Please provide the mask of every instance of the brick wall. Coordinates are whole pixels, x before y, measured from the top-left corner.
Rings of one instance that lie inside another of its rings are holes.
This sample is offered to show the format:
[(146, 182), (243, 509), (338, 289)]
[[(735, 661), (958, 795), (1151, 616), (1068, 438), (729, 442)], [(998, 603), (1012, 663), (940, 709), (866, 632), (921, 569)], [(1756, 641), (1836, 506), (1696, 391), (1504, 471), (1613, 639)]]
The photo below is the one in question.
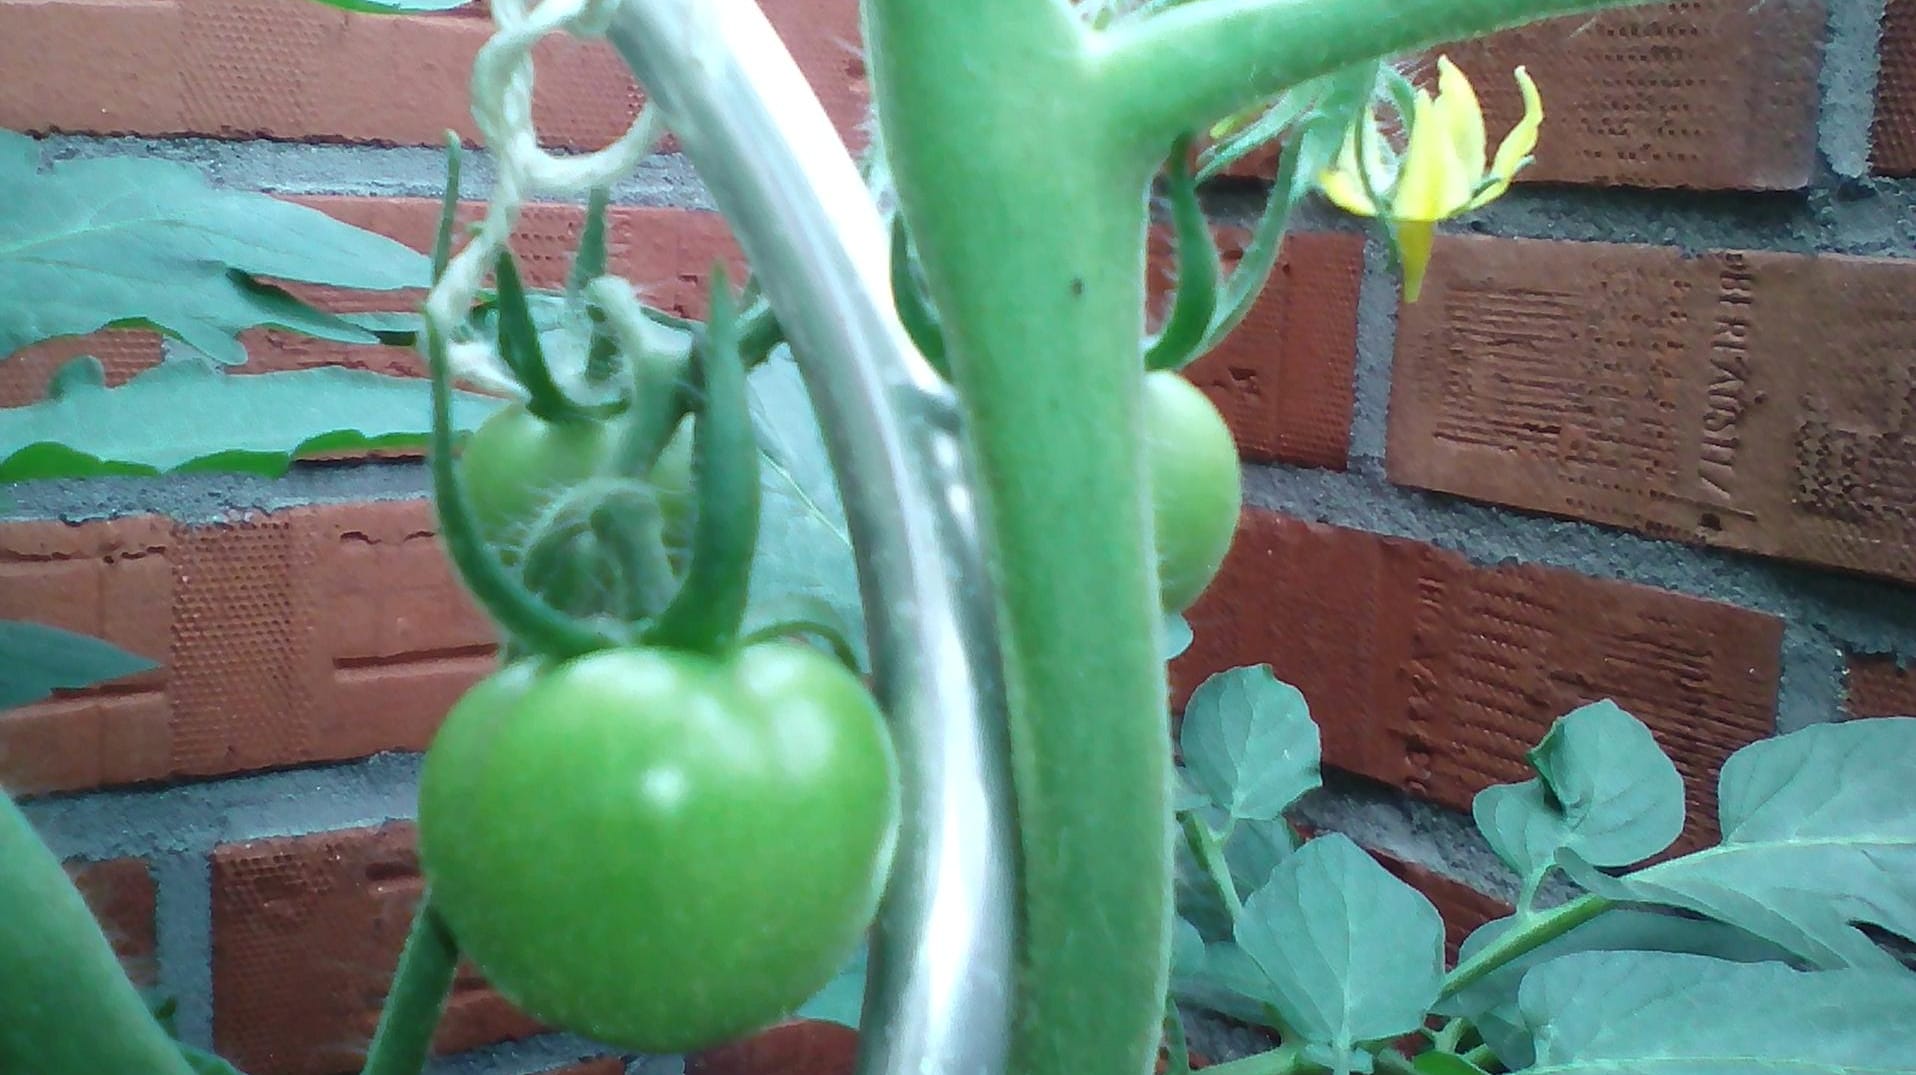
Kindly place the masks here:
[[(1247, 462), (1247, 507), (1223, 579), (1191, 615), (1197, 642), (1172, 668), (1177, 703), (1211, 671), (1263, 661), (1303, 688), (1322, 724), (1334, 791), (1317, 806), (1443, 908), (1453, 941), (1503, 908), (1509, 886), (1455, 835), (1476, 790), (1524, 775), (1523, 753), (1561, 712), (1609, 696), (1646, 721), (1685, 774), (1691, 807), (1685, 845), (1712, 838), (1714, 770), (1729, 752), (1780, 727), (1916, 711), (1916, 78), (1916, 0), (1688, 0), (1548, 25), (1454, 50), (1502, 131), (1517, 105), (1508, 69), (1527, 63), (1550, 109), (1536, 165), (1515, 193), (1442, 237), (1423, 301), (1401, 308), (1381, 253), (1350, 221), (1307, 207), (1268, 291), (1230, 342), (1190, 372), (1223, 407)], [(418, 752), (452, 699), (489, 665), (491, 639), (439, 554), (416, 460), (300, 470), (279, 482), (189, 478), (18, 487), (0, 527), (0, 612), (99, 634), (162, 661), (151, 674), (0, 715), (0, 775), (63, 856), (139, 979), (179, 995), (181, 1032), (261, 1075), (332, 1075), (355, 1068), (420, 886), (409, 825)], [(356, 17), (289, 0), (0, 0), (0, 125), (50, 136), (58, 153), (165, 152), (423, 248), (430, 234), (439, 131), (471, 132), (463, 85), (485, 25), (471, 10), (412, 18)], [(711, 260), (739, 261), (724, 227), (671, 166), (622, 189), (610, 230), (613, 262), (665, 304), (693, 313)], [(462, 973), (438, 1045), (490, 1053), (487, 1070), (612, 1075), (621, 1065), (520, 1016)], [(566, 147), (603, 143), (638, 106), (632, 84), (603, 46), (545, 45), (537, 105), (542, 133)], [(844, 134), (853, 141), (865, 96), (853, 0), (764, 0)], [(64, 357), (91, 351), (117, 383), (161, 359), (153, 334), (122, 331), (45, 345), (0, 364), (0, 406), (35, 401)], [(697, 1071), (844, 1070), (843, 1037), (790, 1031), (694, 1060)], [(416, 374), (410, 354), (316, 343), (262, 330), (246, 338), (253, 371), (335, 363)], [(532, 207), (517, 245), (531, 279), (555, 283), (580, 224), (576, 207)], [(1240, 251), (1269, 154), (1249, 160), (1213, 193), (1226, 261)]]

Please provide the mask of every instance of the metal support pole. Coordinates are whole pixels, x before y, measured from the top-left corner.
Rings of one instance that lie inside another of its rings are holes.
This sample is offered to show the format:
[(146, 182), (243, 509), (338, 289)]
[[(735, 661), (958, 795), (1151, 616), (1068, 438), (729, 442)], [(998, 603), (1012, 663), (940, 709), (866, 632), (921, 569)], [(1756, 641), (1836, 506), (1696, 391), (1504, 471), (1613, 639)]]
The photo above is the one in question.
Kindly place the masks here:
[(800, 362), (839, 481), (855, 547), (880, 699), (891, 720), (903, 768), (904, 820), (892, 878), (874, 936), (859, 1058), (862, 1075), (996, 1075), (1004, 1069), (1015, 983), (1016, 845), (994, 593), (981, 537), (956, 399), (910, 344), (891, 305), (886, 231), (851, 158), (788, 52), (752, 0), (625, 0), (607, 34), (655, 101), (749, 258)]

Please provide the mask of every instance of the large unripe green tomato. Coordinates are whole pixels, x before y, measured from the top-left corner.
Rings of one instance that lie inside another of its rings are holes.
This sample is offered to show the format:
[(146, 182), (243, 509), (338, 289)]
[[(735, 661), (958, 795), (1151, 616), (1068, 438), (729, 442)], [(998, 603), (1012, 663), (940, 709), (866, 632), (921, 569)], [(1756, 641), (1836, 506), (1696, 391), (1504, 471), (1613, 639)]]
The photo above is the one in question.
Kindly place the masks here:
[(696, 1050), (739, 1037), (782, 1019), (829, 981), (855, 949), (875, 912), (894, 844), (899, 795), (895, 756), (876, 704), (856, 677), (818, 652), (792, 643), (766, 643), (720, 658), (662, 649), (613, 649), (550, 666), (531, 660), (505, 667), (469, 692), (451, 712), (427, 754), (420, 783), (419, 850), (432, 901), (464, 953), (502, 994), (536, 1019), (622, 1048), (661, 1055)]
[(1161, 603), (1167, 612), (1181, 612), (1193, 604), (1217, 573), (1231, 545), (1242, 504), (1239, 461), (1235, 442), (1219, 411), (1201, 390), (1173, 371), (1148, 372), (1144, 380), (1144, 417), (1159, 568)]
[(613, 426), (587, 418), (548, 421), (530, 413), (523, 405), (514, 403), (493, 414), (468, 437), (460, 450), (459, 471), (482, 536), (512, 559), (531, 537), (529, 531), (556, 497), (595, 474), (617, 442)]

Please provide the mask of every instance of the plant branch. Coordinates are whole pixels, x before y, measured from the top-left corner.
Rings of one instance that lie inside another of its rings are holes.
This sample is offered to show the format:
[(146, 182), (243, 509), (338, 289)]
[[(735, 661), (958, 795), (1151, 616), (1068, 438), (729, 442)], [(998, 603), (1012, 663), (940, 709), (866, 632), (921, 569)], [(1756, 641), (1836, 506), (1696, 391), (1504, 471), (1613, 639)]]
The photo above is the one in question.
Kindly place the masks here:
[(1303, 1058), (1299, 1049), (1295, 1046), (1288, 1045), (1272, 1050), (1213, 1065), (1203, 1069), (1204, 1075), (1304, 1075), (1322, 1070), (1319, 1066)]
[(1462, 962), (1447, 975), (1439, 997), (1449, 997), (1475, 983), (1505, 964), (1568, 932), (1616, 906), (1613, 901), (1594, 894), (1587, 894), (1550, 909), (1526, 917), (1520, 916), (1514, 924), (1484, 947)]
[(453, 982), (458, 958), (457, 948), (443, 921), (432, 907), (429, 896), (419, 903), (367, 1056), (361, 1075), (419, 1075), (430, 1050), (434, 1033)]
[(1094, 73), (1103, 85), (1091, 94), (1109, 101), (1111, 131), (1130, 140), (1134, 154), (1160, 153), (1168, 141), (1297, 84), (1367, 58), (1392, 55), (1551, 18), (1638, 4), (1648, 0), (1208, 0), (1177, 6), (1145, 18), (1125, 20), (1093, 36)]
[(1219, 840), (1195, 811), (1185, 811), (1178, 817), (1187, 844), (1229, 913), (1233, 929), (1243, 914), (1243, 904), (1224, 858)]

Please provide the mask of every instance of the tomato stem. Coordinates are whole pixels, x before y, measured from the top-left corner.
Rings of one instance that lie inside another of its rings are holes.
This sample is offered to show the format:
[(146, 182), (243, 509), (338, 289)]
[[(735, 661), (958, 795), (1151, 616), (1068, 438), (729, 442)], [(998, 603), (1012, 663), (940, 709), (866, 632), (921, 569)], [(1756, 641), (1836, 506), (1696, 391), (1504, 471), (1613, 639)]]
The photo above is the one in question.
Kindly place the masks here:
[(760, 498), (759, 450), (752, 421), (743, 362), (739, 353), (738, 321), (723, 269), (715, 266), (712, 284), (711, 312), (704, 338), (698, 348), (697, 376), (705, 397), (694, 428), (693, 461), (698, 501), (689, 561), (681, 589), (642, 637), (646, 642), (712, 653), (729, 646), (743, 621), (759, 524)]
[(501, 356), (527, 393), (527, 410), (536, 417), (549, 422), (586, 420), (580, 408), (567, 396), (554, 379), (543, 351), (525, 292), (511, 253), (508, 248), (500, 253), (495, 270), (497, 290), (498, 343)]
[(471, 593), (501, 628), (518, 643), (536, 651), (559, 657), (575, 656), (620, 643), (624, 639), (558, 611), (515, 579), (483, 537), (456, 469), (451, 420), (451, 378), (445, 340), (428, 319), (423, 331), (431, 374), (432, 426), (429, 460), (442, 539), (449, 556)]
[(432, 906), (429, 894), (419, 903), (362, 1070), (362, 1075), (417, 1075), (422, 1070), (455, 975), (458, 953), (454, 939)]
[(1153, 371), (1177, 369), (1196, 357), (1217, 308), (1220, 271), (1218, 248), (1198, 196), (1188, 158), (1192, 139), (1187, 135), (1176, 140), (1169, 158), (1167, 189), (1174, 225), (1177, 271), (1173, 304), (1156, 338), (1147, 345), (1144, 368)]

